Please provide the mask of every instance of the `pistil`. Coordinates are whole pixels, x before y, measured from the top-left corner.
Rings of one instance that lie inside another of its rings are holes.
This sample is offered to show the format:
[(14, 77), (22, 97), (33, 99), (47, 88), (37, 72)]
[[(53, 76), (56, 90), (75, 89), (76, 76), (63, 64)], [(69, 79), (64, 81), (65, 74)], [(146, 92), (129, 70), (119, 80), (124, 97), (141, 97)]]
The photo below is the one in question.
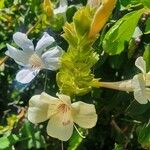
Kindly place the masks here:
[(42, 60), (38, 55), (34, 53), (33, 56), (32, 54), (29, 60), (29, 64), (30, 64), (32, 68), (36, 68), (41, 69), (44, 67), (44, 64)]

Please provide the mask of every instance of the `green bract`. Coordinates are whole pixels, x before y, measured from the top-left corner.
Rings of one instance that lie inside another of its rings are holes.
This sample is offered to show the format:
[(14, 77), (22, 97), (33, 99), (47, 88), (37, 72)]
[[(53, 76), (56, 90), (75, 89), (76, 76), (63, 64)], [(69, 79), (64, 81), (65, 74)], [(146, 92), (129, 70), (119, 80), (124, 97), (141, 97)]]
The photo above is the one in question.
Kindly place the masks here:
[(91, 72), (91, 67), (98, 61), (99, 57), (99, 55), (92, 49), (92, 45), (96, 38), (88, 39), (88, 32), (89, 32), (92, 19), (92, 10), (88, 7), (84, 7), (78, 10), (73, 18), (73, 22), (69, 24), (68, 22), (64, 27), (64, 32), (63, 36), (67, 41), (69, 43), (69, 47), (66, 53), (62, 56), (61, 61), (61, 66), (60, 70), (57, 75), (57, 82), (61, 92), (68, 95), (76, 95), (74, 94), (80, 95), (84, 94), (90, 91), (92, 87), (92, 81), (94, 80), (94, 76)]
[(75, 28), (78, 38), (81, 36), (81, 37), (85, 35), (90, 29), (91, 24), (93, 15), (94, 15), (92, 9), (89, 8), (91, 7), (82, 7), (84, 8), (80, 9), (79, 10), (74, 16), (73, 20)]

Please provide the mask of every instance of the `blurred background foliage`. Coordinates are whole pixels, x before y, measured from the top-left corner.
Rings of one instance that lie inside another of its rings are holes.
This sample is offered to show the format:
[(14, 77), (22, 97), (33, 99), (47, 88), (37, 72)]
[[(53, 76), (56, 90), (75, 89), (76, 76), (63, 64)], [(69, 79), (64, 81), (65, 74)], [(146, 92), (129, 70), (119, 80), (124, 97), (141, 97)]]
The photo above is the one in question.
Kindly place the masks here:
[[(82, 150), (92, 149), (93, 150), (137, 150), (150, 149), (150, 103), (142, 105), (135, 101), (132, 93), (130, 94), (113, 90), (105, 89), (93, 89), (91, 92), (83, 96), (76, 97), (76, 99), (95, 104), (99, 118), (96, 127), (90, 130), (81, 130), (82, 134), (86, 136), (86, 138), (82, 139), (75, 130), (73, 135), (69, 141), (63, 143), (64, 149), (71, 150), (77, 149)], [(92, 68), (93, 72), (97, 78), (100, 78), (104, 81), (115, 81), (132, 78), (138, 71), (134, 64), (135, 61), (138, 56), (143, 55), (147, 63), (148, 72), (150, 67), (150, 14), (147, 12), (141, 12), (142, 8), (150, 9), (150, 4), (149, 0), (118, 0), (116, 6), (110, 19), (104, 27), (99, 37), (93, 46), (100, 56), (98, 63)], [(52, 72), (43, 70), (40, 73), (32, 83), (25, 85), (20, 84), (14, 80), (16, 73), (20, 67), (10, 58), (0, 66), (0, 134), (0, 149), (4, 150), (43, 149), (49, 149), (56, 150), (61, 149), (61, 141), (49, 137), (46, 132), (46, 122), (35, 126), (27, 120), (26, 113), (28, 106), (28, 101), (32, 95), (42, 92), (44, 88), (46, 79), (46, 92), (52, 95), (59, 91), (56, 82), (56, 72)], [(0, 61), (3, 61), (6, 49), (6, 43), (12, 43), (12, 36), (16, 31), (27, 32), (36, 24), (35, 28), (29, 32), (29, 36), (36, 44), (36, 40), (40, 37), (45, 30), (56, 39), (57, 44), (66, 50), (68, 46), (66, 41), (60, 36), (63, 32), (62, 28), (64, 24), (64, 19), (60, 14), (51, 19), (43, 10), (43, 0), (0, 0)], [(86, 0), (68, 0), (68, 8), (66, 14), (67, 21), (71, 22), (74, 14), (81, 5), (86, 5)], [(52, 1), (57, 4), (57, 0)], [(118, 23), (119, 18), (121, 23)]]

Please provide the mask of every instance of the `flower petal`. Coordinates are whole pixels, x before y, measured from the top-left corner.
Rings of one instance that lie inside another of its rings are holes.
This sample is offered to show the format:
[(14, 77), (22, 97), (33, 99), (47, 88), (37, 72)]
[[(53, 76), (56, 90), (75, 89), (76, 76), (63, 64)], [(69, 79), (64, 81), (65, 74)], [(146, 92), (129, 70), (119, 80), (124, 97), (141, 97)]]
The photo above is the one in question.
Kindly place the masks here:
[(146, 104), (148, 101), (146, 96), (145, 93), (144, 93), (140, 90), (135, 90), (134, 93), (134, 98), (141, 104)]
[(145, 90), (146, 90), (145, 86), (145, 82), (143, 74), (137, 74), (139, 75), (135, 75), (132, 80), (132, 84), (134, 91), (134, 97), (140, 104), (144, 104), (147, 103), (147, 98), (145, 94)]
[(138, 68), (143, 72), (141, 73), (146, 73), (146, 64), (143, 58), (144, 57), (138, 57), (135, 62), (136, 67)]
[(131, 83), (133, 87), (134, 91), (136, 89), (143, 91), (145, 90), (146, 82), (145, 84), (144, 75), (142, 74), (138, 74), (134, 76)]
[(54, 38), (47, 33), (45, 31), (43, 37), (39, 40), (35, 49), (35, 50), (38, 55), (42, 55), (41, 54), (43, 51), (44, 50), (54, 42), (55, 42)]
[(19, 65), (26, 66), (28, 63), (28, 59), (29, 61), (30, 54), (29, 54), (17, 49), (14, 47), (8, 44), (7, 45), (8, 51), (5, 52), (5, 54), (12, 58), (12, 60), (13, 58), (15, 62), (16, 61)]
[(77, 124), (83, 128), (91, 128), (95, 126), (97, 121), (97, 116), (96, 112), (95, 107), (93, 104), (89, 104), (79, 101), (72, 104), (73, 114), (72, 112), (73, 121)]
[(54, 10), (54, 11), (55, 16), (56, 14), (65, 13), (67, 9), (68, 5), (67, 0), (60, 0), (59, 7), (55, 9)]
[(150, 86), (150, 72), (149, 72), (147, 73), (146, 74), (146, 86)]
[(146, 96), (148, 101), (150, 102), (150, 89), (148, 88), (146, 88), (145, 93)]
[(71, 100), (69, 96), (62, 94), (57, 93), (57, 95), (59, 98), (61, 100), (68, 105), (71, 105)]
[(49, 103), (49, 104), (54, 102), (55, 101), (59, 102), (59, 99), (50, 95), (46, 94), (48, 93), (42, 92), (41, 95), (41, 100), (42, 98), (45, 102)]
[(33, 53), (34, 49), (34, 46), (31, 40), (29, 40), (26, 34), (20, 32), (16, 32), (13, 36), (13, 39), (17, 45), (23, 49), (25, 51), (29, 53)]
[(61, 47), (57, 46), (52, 48), (51, 48), (42, 55), (42, 57), (46, 57), (47, 54), (49, 58), (56, 58), (61, 56), (61, 54), (62, 56), (64, 52)]
[(19, 71), (16, 76), (16, 80), (21, 83), (24, 84), (31, 82), (39, 72), (39, 70), (24, 69), (23, 69)]
[(45, 69), (53, 70), (57, 70), (60, 66), (60, 64), (59, 59), (63, 53), (63, 50), (59, 47), (58, 46), (56, 47), (51, 49), (43, 54), (42, 57), (43, 61), (45, 65)]
[(49, 121), (47, 127), (47, 131), (48, 135), (63, 141), (67, 141), (71, 136), (73, 132), (73, 122), (71, 118), (70, 117), (70, 121), (69, 119), (67, 124), (64, 124), (63, 121), (63, 117), (62, 113), (58, 113), (57, 115), (53, 115)]
[(48, 93), (42, 92), (41, 96), (41, 100), (46, 103), (48, 104), (46, 105), (49, 105), (48, 113), (49, 117), (57, 113), (57, 109), (59, 104), (60, 104), (60, 100), (57, 98), (47, 94)]
[(34, 97), (33, 95), (29, 101), (28, 116), (28, 120), (32, 122), (33, 123), (38, 123), (46, 121), (49, 117), (48, 112), (49, 107), (48, 107), (47, 103), (46, 103), (42, 100), (40, 95), (35, 95)]

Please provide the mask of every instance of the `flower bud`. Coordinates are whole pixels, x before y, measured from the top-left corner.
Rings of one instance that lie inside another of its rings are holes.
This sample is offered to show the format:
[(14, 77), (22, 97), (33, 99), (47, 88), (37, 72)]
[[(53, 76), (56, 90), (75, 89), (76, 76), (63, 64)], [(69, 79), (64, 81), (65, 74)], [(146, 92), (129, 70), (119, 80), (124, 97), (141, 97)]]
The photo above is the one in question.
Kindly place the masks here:
[(45, 14), (49, 17), (51, 17), (53, 13), (53, 7), (51, 1), (52, 0), (44, 0), (43, 5), (43, 10)]

